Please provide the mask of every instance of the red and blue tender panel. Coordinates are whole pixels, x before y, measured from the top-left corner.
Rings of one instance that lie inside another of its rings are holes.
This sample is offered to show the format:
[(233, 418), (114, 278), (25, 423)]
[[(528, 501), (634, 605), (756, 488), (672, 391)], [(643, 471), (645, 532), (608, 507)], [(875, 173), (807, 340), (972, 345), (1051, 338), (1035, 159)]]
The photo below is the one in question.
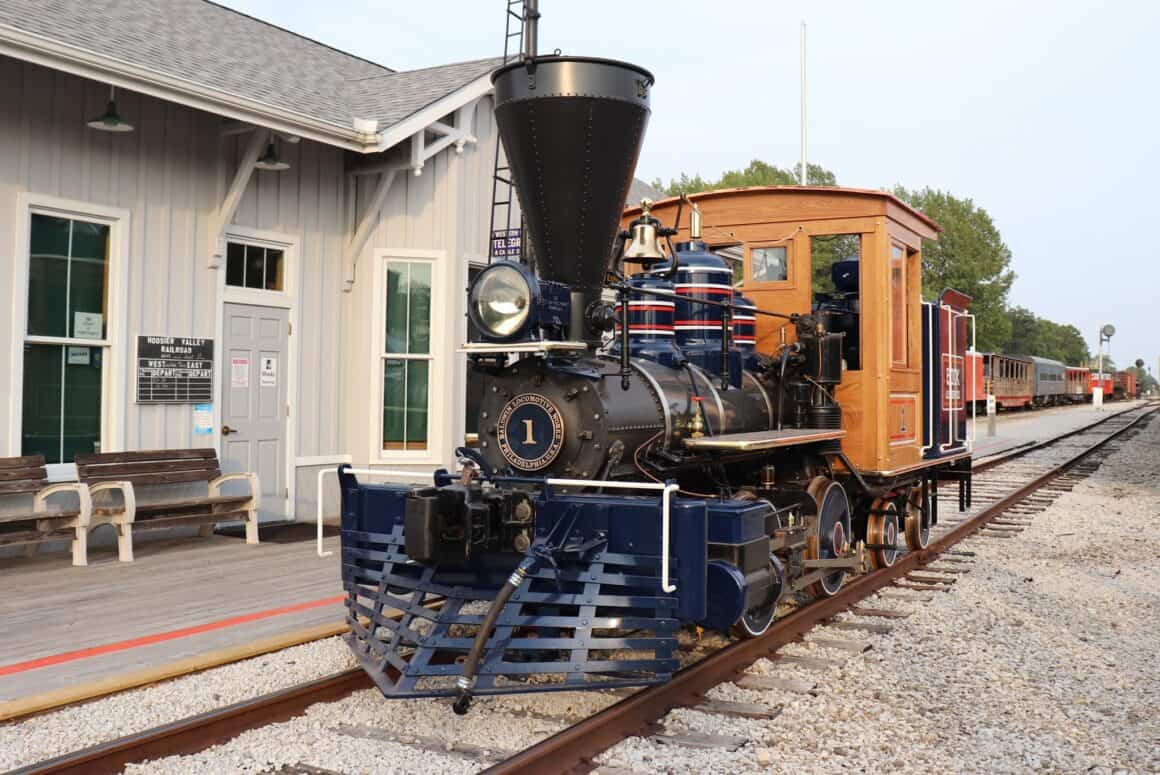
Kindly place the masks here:
[(925, 459), (934, 459), (967, 451), (966, 380), (970, 379), (966, 361), (969, 342), (969, 297), (959, 292), (949, 289), (943, 292), (937, 304), (923, 303), (923, 394)]

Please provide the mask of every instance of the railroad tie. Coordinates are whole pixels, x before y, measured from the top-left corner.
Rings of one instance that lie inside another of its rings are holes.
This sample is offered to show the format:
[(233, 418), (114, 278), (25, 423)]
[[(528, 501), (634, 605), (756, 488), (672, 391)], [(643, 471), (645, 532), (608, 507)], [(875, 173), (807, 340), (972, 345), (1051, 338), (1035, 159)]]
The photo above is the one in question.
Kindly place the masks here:
[(844, 661), (788, 654), (778, 653), (770, 657), (771, 660), (780, 661), (800, 665), (809, 669), (826, 670), (831, 670), (839, 668), (844, 665)]
[(917, 591), (901, 591), (904, 590), (914, 590), (917, 588), (912, 588), (900, 585), (898, 589), (890, 589), (880, 590), (877, 594), (882, 597), (890, 599), (894, 599), (905, 600), (909, 602), (919, 602), (928, 603), (934, 600), (933, 596), (921, 594)]
[(477, 761), (495, 761), (510, 758), (519, 752), (495, 747), (485, 747), (461, 742), (411, 734), (396, 734), (389, 731), (365, 725), (340, 724), (329, 728), (331, 731), (350, 737), (390, 742), (419, 748), (434, 753), (453, 755)]
[(966, 574), (970, 572), (972, 568), (957, 566), (948, 567), (936, 566), (934, 564), (926, 566), (930, 571), (943, 574)]
[(880, 634), (887, 634), (893, 631), (893, 627), (887, 624), (874, 622), (866, 622), (851, 620), (835, 621), (827, 622), (822, 626), (844, 630), (856, 630)]
[(869, 607), (858, 605), (852, 605), (849, 611), (859, 616), (899, 619), (911, 617), (912, 612), (900, 610)]
[(790, 679), (761, 675), (746, 674), (734, 682), (739, 688), (758, 691), (765, 691), (774, 690), (800, 694), (812, 694), (815, 690), (817, 685), (809, 681), (798, 679)]
[(947, 577), (919, 572), (918, 571), (907, 574), (906, 579), (912, 581), (923, 583), (937, 583), (950, 585), (956, 583), (958, 579), (953, 577)]
[(904, 590), (911, 590), (929, 592), (937, 591), (942, 592), (946, 592), (950, 590), (951, 586), (942, 584), (916, 583), (904, 583), (906, 579), (899, 579), (892, 582), (892, 586), (897, 589)]
[(747, 737), (720, 735), (690, 732), (682, 733), (661, 733), (650, 736), (648, 739), (653, 742), (668, 745), (677, 745), (687, 747), (711, 749), (720, 749), (731, 752), (736, 751), (750, 741)]
[(283, 765), (275, 770), (265, 770), (259, 775), (343, 775), (342, 773), (308, 764), (299, 762), (292, 765)]
[(710, 699), (692, 707), (693, 710), (706, 713), (753, 719), (769, 719), (776, 718), (782, 711), (782, 705), (770, 707), (756, 703)]
[(817, 637), (813, 637), (804, 642), (826, 648), (854, 653), (863, 653), (870, 650), (872, 646), (871, 642), (860, 640), (852, 640), (836, 639)]

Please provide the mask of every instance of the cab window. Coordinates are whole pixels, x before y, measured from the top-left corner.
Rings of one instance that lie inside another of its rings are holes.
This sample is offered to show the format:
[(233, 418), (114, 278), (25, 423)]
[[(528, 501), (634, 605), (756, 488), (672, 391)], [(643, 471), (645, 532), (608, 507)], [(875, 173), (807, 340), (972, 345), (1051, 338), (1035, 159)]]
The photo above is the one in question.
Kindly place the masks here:
[(906, 248), (898, 243), (892, 243), (891, 248), (890, 279), (891, 307), (891, 347), (892, 365), (903, 368), (908, 364), (907, 339)]
[(814, 309), (828, 332), (843, 333), (843, 358), (846, 370), (861, 370), (860, 346), (861, 290), (860, 280), (861, 234), (836, 234), (832, 235), (815, 235), (810, 238), (810, 259)]
[(750, 262), (753, 283), (781, 282), (788, 280), (788, 269), (787, 248), (783, 246), (767, 246), (765, 247), (755, 247), (750, 249)]

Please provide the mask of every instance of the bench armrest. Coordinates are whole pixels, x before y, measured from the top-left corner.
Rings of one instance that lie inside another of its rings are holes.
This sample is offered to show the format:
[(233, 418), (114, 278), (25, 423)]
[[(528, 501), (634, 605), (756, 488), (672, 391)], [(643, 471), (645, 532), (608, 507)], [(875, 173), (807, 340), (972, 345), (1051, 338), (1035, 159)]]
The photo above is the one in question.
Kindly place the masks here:
[(89, 490), (94, 495), (104, 492), (120, 492), (122, 497), (122, 509), (125, 515), (125, 521), (132, 523), (135, 519), (136, 504), (134, 487), (131, 481), (107, 481), (90, 485)]
[(38, 491), (34, 498), (34, 513), (49, 513), (47, 506), (47, 498), (53, 495), (65, 492), (73, 492), (78, 496), (79, 504), (78, 526), (86, 526), (90, 524), (92, 508), (90, 490), (84, 485), (77, 482), (64, 482), (50, 485)]
[(249, 482), (249, 485), (252, 508), (257, 509), (260, 505), (261, 491), (258, 476), (252, 473), (228, 473), (219, 476), (209, 482), (209, 494), (212, 496), (221, 495), (221, 485), (227, 482), (245, 480)]

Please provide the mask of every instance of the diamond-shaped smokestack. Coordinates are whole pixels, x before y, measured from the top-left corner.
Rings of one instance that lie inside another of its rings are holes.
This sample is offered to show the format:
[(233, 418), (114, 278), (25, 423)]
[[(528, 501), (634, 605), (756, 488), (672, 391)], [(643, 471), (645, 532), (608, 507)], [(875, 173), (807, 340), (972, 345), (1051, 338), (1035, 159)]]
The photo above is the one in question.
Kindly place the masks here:
[(580, 57), (550, 56), (504, 66), (493, 75), (496, 120), (526, 222), (539, 278), (566, 283), (585, 291), (581, 296), (590, 301), (601, 284), (639, 154), (649, 114), (649, 94), (654, 77), (644, 69), (624, 62)]

